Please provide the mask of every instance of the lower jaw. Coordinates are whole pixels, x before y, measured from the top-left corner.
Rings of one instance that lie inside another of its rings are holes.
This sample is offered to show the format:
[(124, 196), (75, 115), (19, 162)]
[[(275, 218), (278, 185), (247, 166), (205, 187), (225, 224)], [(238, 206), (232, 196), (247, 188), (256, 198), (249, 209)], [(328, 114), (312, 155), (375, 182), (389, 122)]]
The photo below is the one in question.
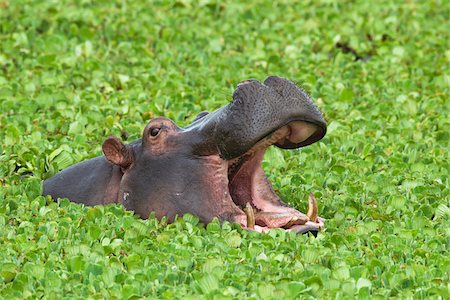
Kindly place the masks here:
[[(265, 173), (261, 165), (266, 149), (265, 147), (256, 151), (243, 162), (241, 164), (236, 172), (229, 177), (229, 182), (228, 186), (231, 197), (235, 204), (242, 209), (247, 208), (248, 204), (254, 209), (256, 214), (271, 214), (277, 217), (276, 215), (291, 215), (300, 218), (306, 217), (305, 215), (283, 203), (279, 197), (277, 196), (265, 174)], [(263, 215), (260, 219), (264, 219)]]
[[(275, 193), (265, 175), (264, 171), (261, 166), (265, 151), (271, 145), (280, 140), (280, 136), (286, 136), (286, 127), (279, 130), (253, 147), (250, 151), (238, 158), (230, 161), (224, 161), (218, 156), (214, 156), (213, 160), (215, 163), (211, 167), (220, 165), (222, 171), (218, 172), (215, 170), (212, 174), (221, 175), (225, 177), (221, 179), (218, 189), (229, 195), (227, 201), (231, 201), (228, 206), (233, 206), (229, 213), (225, 212), (222, 216), (229, 221), (239, 223), (243, 228), (263, 232), (270, 230), (272, 228), (282, 228), (291, 231), (302, 233), (310, 231), (319, 231), (323, 226), (323, 219), (317, 219), (317, 204), (315, 204), (315, 216), (308, 212), (308, 216), (284, 204)], [(249, 216), (249, 208), (254, 216), (252, 222)], [(261, 214), (267, 214), (266, 222), (261, 216)], [(210, 184), (213, 178), (209, 177), (207, 180)], [(215, 202), (223, 204), (225, 199)], [(280, 217), (279, 214), (286, 214)]]

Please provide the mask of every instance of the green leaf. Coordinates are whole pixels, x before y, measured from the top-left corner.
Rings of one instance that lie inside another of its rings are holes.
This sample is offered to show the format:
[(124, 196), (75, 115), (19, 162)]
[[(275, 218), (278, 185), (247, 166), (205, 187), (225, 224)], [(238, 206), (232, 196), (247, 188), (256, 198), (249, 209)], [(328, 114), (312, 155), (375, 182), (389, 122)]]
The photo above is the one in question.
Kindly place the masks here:
[(229, 246), (233, 248), (237, 248), (240, 247), (242, 240), (242, 239), (239, 233), (235, 231), (233, 231), (225, 235), (225, 240), (228, 244)]
[(11, 263), (2, 263), (1, 265), (0, 272), (1, 277), (2, 275), (3, 281), (7, 283), (12, 281), (15, 277), (17, 273), (17, 266)]
[(372, 285), (371, 281), (365, 278), (360, 278), (357, 280), (356, 287), (358, 291), (362, 288), (366, 288), (370, 289), (372, 286)]
[(219, 288), (219, 284), (217, 279), (216, 278), (216, 277), (211, 274), (206, 274), (199, 280), (198, 284), (201, 290), (204, 294), (208, 294), (213, 291), (218, 289)]
[(65, 151), (62, 151), (57, 155), (53, 161), (56, 163), (59, 169), (63, 169), (66, 168), (74, 163), (73, 159), (71, 154)]
[(450, 209), (447, 205), (443, 204), (441, 204), (436, 208), (435, 215), (434, 219), (445, 218), (449, 218), (450, 216)]
[(339, 267), (333, 271), (333, 277), (337, 279), (337, 280), (344, 281), (350, 278), (350, 273), (348, 267), (344, 266), (341, 266)]
[(264, 283), (266, 284), (260, 284), (258, 287), (258, 295), (263, 299), (270, 299), (272, 298), (275, 291), (275, 287), (271, 284)]

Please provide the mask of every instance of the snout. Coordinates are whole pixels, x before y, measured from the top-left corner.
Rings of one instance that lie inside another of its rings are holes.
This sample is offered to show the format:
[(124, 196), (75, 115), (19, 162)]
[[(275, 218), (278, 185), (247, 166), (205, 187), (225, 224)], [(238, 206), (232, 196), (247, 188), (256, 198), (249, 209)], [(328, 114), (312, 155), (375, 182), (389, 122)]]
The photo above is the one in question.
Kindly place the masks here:
[(245, 153), (258, 142), (283, 127), (287, 129), (286, 136), (274, 144), (281, 148), (292, 149), (309, 145), (323, 138), (326, 132), (326, 123), (321, 113), (317, 107), (303, 90), (287, 79), (271, 76), (262, 83), (256, 80), (248, 80), (239, 84), (235, 92), (231, 103), (217, 112), (214, 117), (216, 123), (215, 137), (221, 156), (226, 159), (232, 159)]

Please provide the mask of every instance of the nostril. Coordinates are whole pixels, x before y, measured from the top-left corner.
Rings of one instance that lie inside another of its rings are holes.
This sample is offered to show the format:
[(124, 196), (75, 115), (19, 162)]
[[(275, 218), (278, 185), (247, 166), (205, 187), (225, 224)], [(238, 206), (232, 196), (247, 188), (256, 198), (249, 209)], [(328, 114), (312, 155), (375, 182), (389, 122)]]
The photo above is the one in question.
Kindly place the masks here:
[(160, 131), (160, 128), (152, 128), (150, 132), (151, 136), (153, 136), (153, 137), (158, 135)]

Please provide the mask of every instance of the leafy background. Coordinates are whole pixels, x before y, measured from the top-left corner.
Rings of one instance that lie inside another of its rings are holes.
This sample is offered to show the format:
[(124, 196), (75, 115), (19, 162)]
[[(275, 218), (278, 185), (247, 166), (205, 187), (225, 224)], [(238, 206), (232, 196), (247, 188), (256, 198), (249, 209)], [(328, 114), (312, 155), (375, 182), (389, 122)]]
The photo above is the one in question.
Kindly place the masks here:
[[(122, 299), (146, 296), (158, 298), (248, 298), (253, 299), (288, 298), (448, 298), (450, 265), (449, 135), (449, 4), (445, 1), (253, 1), (247, 4), (240, 1), (22, 1), (0, 0), (0, 298), (101, 298)], [(62, 200), (55, 202), (40, 195), (42, 180), (76, 162), (99, 155), (101, 142), (110, 134), (137, 139), (147, 121), (155, 116), (166, 116), (185, 126), (202, 110), (211, 111), (227, 103), (237, 82), (251, 77), (261, 80), (273, 73), (296, 81), (310, 93), (329, 121), (329, 133), (320, 143), (295, 151), (269, 150), (263, 165), (279, 195), (297, 208), (305, 211), (307, 194), (312, 191), (320, 201), (320, 215), (327, 219), (327, 229), (316, 239), (275, 230), (267, 234), (248, 233), (229, 223), (202, 225), (190, 214), (169, 225), (151, 218), (144, 222), (118, 206), (88, 208)]]

